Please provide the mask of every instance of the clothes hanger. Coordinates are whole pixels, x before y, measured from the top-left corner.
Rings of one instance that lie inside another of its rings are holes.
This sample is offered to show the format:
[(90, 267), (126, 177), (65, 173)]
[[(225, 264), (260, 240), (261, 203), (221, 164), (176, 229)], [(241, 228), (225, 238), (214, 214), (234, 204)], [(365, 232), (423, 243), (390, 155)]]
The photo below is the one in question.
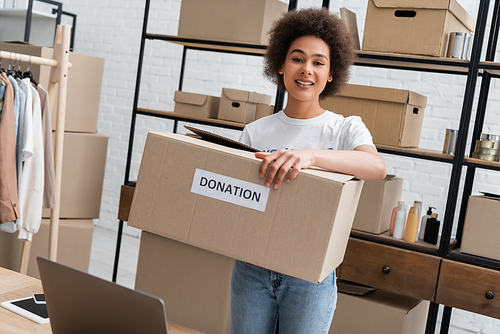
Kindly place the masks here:
[[(13, 65), (11, 64), (12, 60), (13, 59), (9, 59), (9, 63), (8, 70), (6, 72), (7, 75), (12, 75), (12, 77), (15, 73), (15, 71), (13, 69)], [(15, 61), (14, 64), (15, 66)]]
[(0, 74), (6, 72), (1, 65), (2, 57), (2, 51), (0, 51)]
[(29, 78), (31, 83), (35, 85), (36, 86), (38, 86), (38, 84), (34, 78), (32, 72), (30, 71), (31, 61), (31, 56), (29, 56), (29, 62), (27, 67), (27, 71), (23, 73), (22, 77), (25, 78)]
[[(19, 54), (20, 58), (19, 59), (18, 70), (15, 70), (14, 78), (18, 79), (22, 79), (23, 78), (23, 74), (21, 70), (21, 62), (22, 64), (21, 58), (21, 54)], [(17, 53), (16, 55), (16, 61), (17, 59)]]

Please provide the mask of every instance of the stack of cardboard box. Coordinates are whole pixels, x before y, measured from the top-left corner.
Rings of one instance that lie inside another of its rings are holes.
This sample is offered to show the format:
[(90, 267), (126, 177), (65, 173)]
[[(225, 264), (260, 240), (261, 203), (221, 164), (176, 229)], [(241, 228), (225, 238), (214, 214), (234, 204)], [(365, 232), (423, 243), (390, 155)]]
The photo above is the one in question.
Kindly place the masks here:
[(136, 280), (136, 289), (160, 296), (165, 300), (167, 313), (172, 321), (207, 333), (229, 333), (230, 281), (234, 258), (316, 283), (320, 282), (342, 262), (363, 182), (347, 175), (316, 169), (304, 170), (295, 181), (276, 190), (265, 188), (258, 174), (259, 159), (255, 158), (253, 153), (231, 148), (183, 135), (149, 132), (128, 220), (129, 225), (143, 230)]
[(329, 333), (330, 334), (357, 334), (361, 333), (380, 334), (423, 334), (425, 331), (429, 301), (421, 300), (384, 291), (372, 289), (342, 281), (338, 281), (338, 295), (337, 306)]
[[(93, 233), (93, 220), (99, 216), (107, 149), (108, 137), (97, 132), (97, 122), (104, 65), (104, 59), (71, 52), (69, 58), (72, 66), (69, 72), (68, 82), (63, 155), (58, 250), (57, 256), (58, 261), (84, 271), (88, 270)], [(44, 209), (42, 215), (42, 223), (38, 232), (33, 236), (27, 275), (39, 278), (35, 260), (37, 256), (47, 257), (50, 219), (50, 209)], [(0, 266), (19, 271), (23, 242), (17, 239), (17, 234), (0, 233), (1, 246)], [(53, 48), (40, 47), (22, 43), (0, 43), (1, 50), (36, 56), (51, 57)], [(49, 85), (50, 68), (46, 66), (31, 65), (30, 70), (39, 84), (47, 89)], [(55, 130), (56, 119), (55, 108), (52, 104), (51, 109), (52, 130)], [(22, 64), (21, 68), (25, 70), (28, 64)]]
[(249, 123), (255, 120), (273, 113), (274, 107), (270, 105), (272, 97), (268, 95), (259, 93), (235, 89), (223, 88), (222, 90), (221, 97), (178, 91), (175, 92), (174, 99), (175, 103), (174, 112), (193, 116), (211, 118), (242, 123)]
[(475, 21), (473, 17), (464, 10), (456, 0), (422, 1), (400, 0), (369, 0), (367, 10), (364, 32), (362, 49), (366, 51), (376, 51), (444, 57), (447, 50), (450, 33), (455, 32), (471, 33), (474, 29)]
[(488, 193), (481, 195), (469, 196), (463, 231), (461, 245), (461, 252), (496, 260), (500, 260), (500, 256), (499, 247), (497, 241), (500, 229), (498, 222), (498, 218), (500, 213), (500, 198), (497, 194)]
[(272, 22), (280, 17), (280, 15), (286, 12), (288, 8), (288, 4), (278, 0), (259, 0), (255, 1), (235, 0), (201, 1), (193, 0), (184, 0), (181, 4), (180, 16), (178, 30), (178, 35), (184, 37), (218, 40), (242, 43), (261, 44), (267, 44), (268, 40), (267, 33), (271, 26)]
[(374, 144), (413, 148), (419, 147), (420, 138), (425, 109), (427, 102), (427, 97), (412, 91), (359, 85), (348, 84), (335, 96), (320, 100), (320, 103), (323, 108), (344, 116), (360, 116), (372, 135)]

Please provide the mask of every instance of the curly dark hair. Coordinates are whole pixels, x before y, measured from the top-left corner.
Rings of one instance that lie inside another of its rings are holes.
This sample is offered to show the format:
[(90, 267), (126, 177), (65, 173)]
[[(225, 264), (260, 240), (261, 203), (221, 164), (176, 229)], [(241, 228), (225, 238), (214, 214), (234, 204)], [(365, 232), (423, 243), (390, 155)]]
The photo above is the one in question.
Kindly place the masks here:
[(283, 79), (283, 75), (278, 73), (285, 61), (289, 49), (293, 41), (302, 36), (314, 36), (321, 39), (328, 45), (330, 52), (330, 68), (333, 79), (333, 82), (327, 82), (326, 86), (320, 96), (321, 99), (334, 95), (340, 91), (349, 78), (349, 71), (355, 56), (352, 37), (343, 21), (336, 15), (330, 13), (328, 9), (324, 8), (307, 8), (309, 9), (292, 10), (282, 15), (281, 18), (274, 22), (269, 32), (269, 43), (264, 58), (264, 75), (277, 85), (280, 91), (285, 92), (286, 90)]

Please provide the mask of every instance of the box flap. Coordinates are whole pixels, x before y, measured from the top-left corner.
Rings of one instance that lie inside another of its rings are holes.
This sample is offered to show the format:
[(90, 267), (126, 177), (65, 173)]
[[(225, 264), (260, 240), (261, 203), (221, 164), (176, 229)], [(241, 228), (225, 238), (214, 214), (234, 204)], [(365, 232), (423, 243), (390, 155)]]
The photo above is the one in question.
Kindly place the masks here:
[(179, 91), (176, 91), (174, 95), (174, 100), (176, 103), (180, 103), (196, 105), (200, 106), (204, 104), (207, 101), (208, 97), (207, 95), (198, 94)]
[(475, 19), (455, 0), (422, 0), (418, 1), (410, 0), (371, 0), (377, 8), (390, 8), (413, 9), (437, 9), (448, 10), (463, 24), (471, 31), (474, 31), (475, 25)]
[(235, 148), (247, 151), (254, 152), (259, 152), (259, 150), (250, 146), (223, 136), (221, 135), (200, 129), (195, 128), (190, 126), (184, 125), (185, 128), (193, 132), (198, 135), (203, 139), (213, 143), (221, 144), (227, 147)]
[(425, 96), (414, 92), (408, 91), (408, 104), (415, 106), (418, 106), (424, 108), (426, 107), (427, 99), (427, 97)]
[(369, 292), (376, 290), (376, 289), (371, 287), (351, 282), (340, 279), (337, 280), (338, 291), (340, 292), (349, 294), (354, 295), (364, 295)]
[(241, 90), (225, 88), (223, 88), (222, 91), (222, 95), (233, 101), (240, 101), (245, 102), (249, 101), (249, 93), (251, 92)]
[[(249, 158), (250, 157), (256, 160), (261, 160), (254, 157), (254, 153), (231, 147), (223, 145), (222, 143), (216, 143), (193, 137), (174, 133), (170, 133), (151, 131), (150, 134), (173, 138), (181, 141), (193, 143), (193, 144), (206, 147), (214, 150), (231, 152), (233, 154)], [(300, 172), (303, 173), (318, 176), (342, 183), (356, 180), (354, 176), (330, 171), (323, 169), (315, 167), (311, 167)]]
[(271, 102), (272, 97), (269, 95), (256, 93), (254, 92), (250, 92), (249, 94), (249, 98), (248, 102), (259, 103), (269, 105)]
[(450, 0), (421, 0), (417, 1), (413, 0), (371, 0), (376, 7), (383, 8), (401, 8), (406, 9), (404, 8), (421, 9), (425, 8), (428, 9), (448, 9)]
[(405, 90), (387, 88), (367, 86), (361, 85), (347, 84), (338, 95), (341, 96), (380, 101), (400, 103), (407, 103), (418, 106), (425, 107), (426, 105), (427, 97), (411, 91)]
[[(500, 194), (492, 193), (490, 192), (478, 191), (483, 195), (479, 195), (479, 197), (485, 197), (497, 200), (500, 200)], [(477, 198), (477, 195), (476, 196)]]
[(459, 3), (455, 0), (450, 0), (450, 5), (449, 9), (458, 20), (472, 32), (474, 31), (475, 27), (475, 20)]

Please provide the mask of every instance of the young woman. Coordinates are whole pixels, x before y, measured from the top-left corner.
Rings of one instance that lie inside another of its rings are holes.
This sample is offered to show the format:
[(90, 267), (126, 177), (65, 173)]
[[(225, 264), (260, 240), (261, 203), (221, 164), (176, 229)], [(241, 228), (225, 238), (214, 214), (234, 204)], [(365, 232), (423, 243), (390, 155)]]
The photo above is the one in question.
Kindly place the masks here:
[[(302, 9), (288, 12), (275, 22), (270, 32), (270, 42), (266, 52), (264, 74), (278, 85), (279, 89), (287, 92), (287, 105), (282, 111), (254, 122), (246, 126), (240, 140), (263, 151), (255, 155), (262, 160), (259, 172), (266, 186), (277, 189), (284, 183), (293, 181), (303, 169), (314, 166), (352, 175), (360, 179), (375, 180), (384, 178), (386, 174), (385, 163), (377, 152), (369, 132), (359, 117), (354, 116), (346, 118), (321, 108), (318, 100), (337, 93), (347, 81), (350, 67), (354, 58), (350, 34), (341, 20), (326, 9)], [(233, 269), (231, 311), (231, 330), (233, 334), (255, 334), (274, 333), (279, 320), (279, 333), (311, 334), (328, 332), (336, 305), (337, 295), (335, 271), (318, 285), (238, 261)], [(303, 223), (314, 225), (314, 219)]]

